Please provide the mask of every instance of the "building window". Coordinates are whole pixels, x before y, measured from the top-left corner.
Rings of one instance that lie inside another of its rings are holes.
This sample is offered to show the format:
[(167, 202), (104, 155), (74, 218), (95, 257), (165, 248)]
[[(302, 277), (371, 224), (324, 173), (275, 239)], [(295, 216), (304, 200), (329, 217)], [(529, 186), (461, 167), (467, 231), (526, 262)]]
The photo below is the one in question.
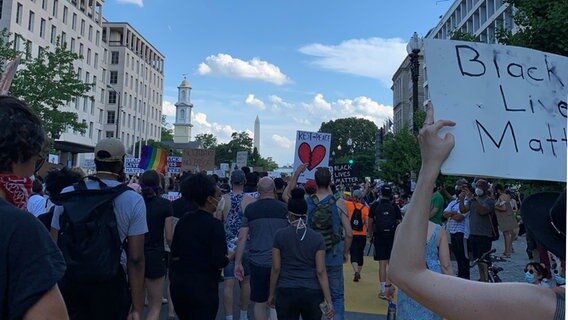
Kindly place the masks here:
[(114, 116), (116, 115), (115, 111), (107, 111), (107, 124), (115, 124), (116, 117)]
[(91, 50), (89, 47), (87, 50), (87, 64), (90, 65), (91, 61)]
[(89, 26), (88, 37), (89, 41), (92, 41), (93, 32), (93, 28), (91, 25)]
[(76, 31), (77, 15), (76, 13), (73, 13), (72, 18), (72, 29)]
[[(86, 113), (87, 113), (88, 108), (88, 104), (89, 100), (87, 97), (84, 97), (83, 100), (83, 112)], [(88, 71), (87, 74), (88, 76)]]
[(95, 53), (94, 58), (94, 68), (97, 69), (98, 67), (98, 53)]
[(64, 6), (63, 13), (63, 23), (66, 24), (67, 24), (68, 20), (68, 7), (66, 6)]
[(115, 65), (119, 63), (119, 52), (117, 51), (112, 51), (111, 54), (111, 64)]
[(71, 38), (71, 42), (70, 49), (71, 52), (75, 53), (75, 48), (76, 40), (73, 38)]
[(111, 71), (110, 74), (110, 84), (117, 84), (118, 82), (118, 72), (116, 71)]
[(114, 138), (114, 131), (106, 131), (106, 138)]
[(87, 71), (86, 74), (85, 79), (85, 83), (89, 83), (90, 77), (90, 72)]
[(96, 36), (95, 41), (97, 46), (100, 45), (100, 32), (98, 31), (96, 31)]
[[(93, 85), (91, 89), (96, 91), (97, 76), (93, 76)], [(94, 103), (94, 100), (93, 101)]]
[(82, 77), (82, 68), (79, 67), (78, 70), (77, 74), (77, 78), (79, 81)]
[(29, 14), (28, 26), (28, 30), (32, 32), (34, 31), (35, 15), (36, 14), (32, 11), (30, 11)]
[(31, 40), (27, 40), (26, 43), (25, 49), (26, 53), (26, 59), (31, 59), (32, 54), (32, 50), (33, 46)]
[(44, 39), (45, 39), (46, 20), (44, 20), (43, 17), (40, 21), (40, 37)]
[(56, 41), (56, 37), (57, 31), (55, 26), (52, 26), (51, 31), (51, 36), (50, 40), (52, 44), (55, 44)]
[(42, 8), (43, 10), (47, 10), (47, 0), (42, 0)]
[(23, 10), (23, 5), (19, 3), (17, 3), (16, 18), (16, 22), (17, 24), (21, 24), (22, 20)]
[(116, 104), (117, 100), (117, 92), (115, 91), (109, 91), (108, 102), (110, 104)]
[(79, 55), (82, 60), (84, 56), (84, 54), (83, 56), (84, 52), (84, 46), (85, 45), (81, 44), (79, 46)]
[(84, 36), (85, 34), (85, 21), (83, 18), (81, 21), (81, 25), (80, 30), (81, 36)]
[(58, 12), (58, 0), (54, 0), (53, 5), (53, 11), (52, 13), (53, 17), (57, 18)]

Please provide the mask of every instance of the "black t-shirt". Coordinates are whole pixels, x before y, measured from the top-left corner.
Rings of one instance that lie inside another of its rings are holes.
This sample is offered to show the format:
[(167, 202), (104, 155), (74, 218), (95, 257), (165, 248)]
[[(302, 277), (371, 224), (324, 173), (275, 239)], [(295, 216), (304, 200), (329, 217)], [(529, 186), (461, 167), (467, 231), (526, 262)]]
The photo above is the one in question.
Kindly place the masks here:
[(4, 200), (0, 198), (0, 319), (21, 319), (27, 311), (33, 305), (63, 277), (66, 266), (63, 256), (49, 235), (45, 227), (32, 215), (17, 209)]
[(164, 251), (164, 233), (165, 219), (172, 216), (172, 207), (169, 200), (159, 197), (154, 197), (149, 199), (145, 199), (146, 209), (146, 216), (148, 228), (148, 232), (145, 236), (145, 251), (154, 250), (159, 250)]

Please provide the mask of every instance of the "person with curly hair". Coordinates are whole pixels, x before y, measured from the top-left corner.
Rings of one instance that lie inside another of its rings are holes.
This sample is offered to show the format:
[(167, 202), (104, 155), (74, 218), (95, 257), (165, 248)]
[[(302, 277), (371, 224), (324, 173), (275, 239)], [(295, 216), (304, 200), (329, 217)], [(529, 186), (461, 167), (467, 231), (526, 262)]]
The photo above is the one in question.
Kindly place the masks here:
[(32, 181), (29, 177), (37, 171), (37, 164), (41, 164), (43, 158), (41, 154), (45, 141), (45, 135), (41, 121), (24, 101), (9, 96), (0, 96), (0, 258), (0, 319), (68, 319), (66, 308), (57, 284), (64, 274), (65, 262), (60, 252), (39, 220), (25, 211), (27, 199), (31, 192)]

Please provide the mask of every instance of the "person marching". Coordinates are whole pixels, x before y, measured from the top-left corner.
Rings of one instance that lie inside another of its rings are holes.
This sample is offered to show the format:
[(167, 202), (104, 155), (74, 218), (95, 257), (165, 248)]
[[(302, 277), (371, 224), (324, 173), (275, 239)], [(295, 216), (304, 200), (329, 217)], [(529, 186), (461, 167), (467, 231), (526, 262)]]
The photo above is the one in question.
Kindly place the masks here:
[(350, 259), (354, 272), (353, 282), (358, 282), (361, 277), (361, 272), (364, 261), (364, 251), (367, 240), (367, 233), (369, 209), (364, 201), (364, 192), (360, 189), (353, 192), (352, 200), (345, 202), (353, 234), (353, 240), (350, 249)]

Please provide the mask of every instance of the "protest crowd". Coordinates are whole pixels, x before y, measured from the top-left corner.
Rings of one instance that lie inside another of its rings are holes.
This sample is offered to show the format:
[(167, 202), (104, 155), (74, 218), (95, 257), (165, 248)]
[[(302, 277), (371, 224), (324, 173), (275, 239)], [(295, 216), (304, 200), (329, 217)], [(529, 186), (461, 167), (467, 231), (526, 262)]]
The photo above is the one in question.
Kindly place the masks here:
[[(374, 248), (374, 261), (378, 261), (377, 298), (397, 302), (397, 319), (470, 319), (480, 312), (490, 319), (505, 319), (512, 308), (516, 319), (560, 319), (564, 317), (566, 193), (539, 193), (524, 199), (511, 188), (482, 179), (461, 179), (450, 189), (436, 183), (439, 167), (453, 146), (453, 139), (441, 139), (434, 133), (451, 121), (434, 122), (432, 106), (420, 135), (424, 166), (417, 183), (369, 182), (335, 186), (329, 168), (316, 168), (314, 178), (299, 182), (309, 165), (301, 163), (291, 177), (274, 179), (245, 167), (231, 171), (230, 179), (189, 171), (172, 178), (150, 169), (135, 178), (124, 175), (125, 148), (118, 139), (102, 139), (95, 147), (96, 173), (87, 175), (79, 169), (60, 168), (50, 171), (44, 176), (35, 175), (42, 165), (45, 136), (41, 122), (24, 102), (6, 95), (0, 98), (0, 228), (1, 278), (1, 319), (159, 319), (162, 303), (168, 303), (169, 319), (215, 319), (221, 302), (228, 320), (236, 313), (240, 319), (345, 319), (344, 264), (350, 263), (354, 282), (360, 282), (366, 247)], [(513, 238), (527, 236), (526, 254), (531, 261), (524, 269), (527, 284), (487, 284), (496, 281), (487, 264), (492, 258), (509, 259), (514, 249)], [(502, 237), (505, 245), (503, 254), (491, 255), (492, 243)], [(470, 263), (476, 261), (480, 279), (470, 279)], [(235, 286), (240, 290), (239, 310), (233, 310)], [(495, 306), (489, 311), (475, 310), (480, 303)], [(549, 224), (538, 223), (541, 211), (550, 219)], [(539, 296), (528, 311), (520, 307)], [(219, 301), (219, 282), (223, 282), (223, 301)], [(452, 269), (451, 256), (458, 262), (456, 272)], [(468, 295), (468, 290), (479, 294), (476, 299)], [(252, 302), (254, 312), (247, 312)], [(450, 299), (459, 294), (462, 300)]]

